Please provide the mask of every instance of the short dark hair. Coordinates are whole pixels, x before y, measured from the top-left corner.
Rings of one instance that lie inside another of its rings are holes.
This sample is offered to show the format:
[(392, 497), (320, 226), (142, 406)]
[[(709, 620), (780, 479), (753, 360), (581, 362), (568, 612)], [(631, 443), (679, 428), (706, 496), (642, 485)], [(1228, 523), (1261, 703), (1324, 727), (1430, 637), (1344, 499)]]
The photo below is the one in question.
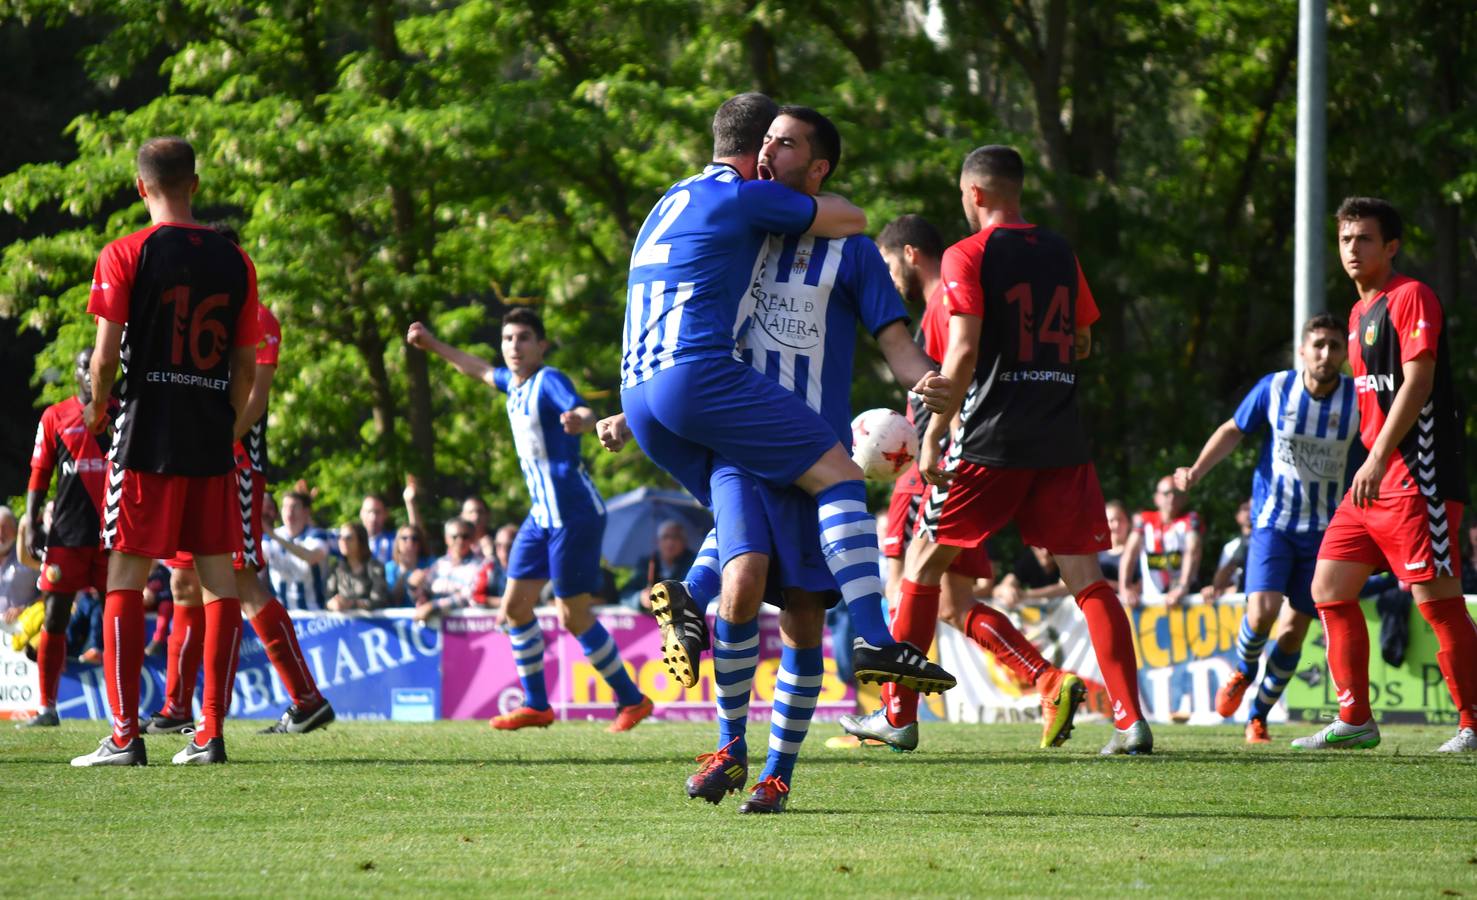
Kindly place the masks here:
[(877, 236), (876, 243), (880, 249), (900, 255), (904, 246), (912, 246), (929, 259), (940, 259), (945, 249), (943, 239), (936, 228), (920, 214), (904, 214), (888, 223)]
[(1024, 162), (1018, 151), (1006, 145), (987, 145), (976, 148), (967, 155), (962, 167), (962, 173), (978, 178), (990, 178), (999, 179), (1020, 186), (1024, 181)]
[(478, 494), (469, 494), (463, 498), (462, 503), (464, 505), (468, 502), (474, 502), (479, 505), (485, 510), (488, 509), (488, 505), (484, 499)]
[(531, 328), (539, 340), (546, 340), (546, 334), (544, 324), (540, 316), (532, 308), (519, 306), (510, 308), (504, 315), (501, 322), (502, 326), (515, 325), (521, 325)]
[(766, 131), (779, 111), (778, 105), (766, 95), (756, 92), (750, 92), (737, 95), (724, 102), (715, 113), (712, 126), (714, 141), (714, 159), (757, 154), (761, 148)]
[(139, 148), (136, 161), (138, 173), (145, 186), (167, 191), (177, 190), (188, 186), (195, 175), (195, 154), (190, 144), (181, 137), (156, 137), (147, 141)]
[(1306, 341), (1310, 334), (1317, 330), (1329, 330), (1341, 336), (1345, 334), (1345, 324), (1341, 324), (1336, 317), (1329, 313), (1325, 312), (1315, 315), (1306, 321), (1302, 329), (1302, 340)]
[(283, 502), (292, 499), (309, 508), (313, 507), (310, 495), (304, 492), (295, 490), (287, 492), (283, 496)]
[(231, 224), (222, 220), (208, 223), (208, 227), (230, 240), (233, 243), (239, 246), (240, 242), (239, 234)]
[(822, 179), (822, 183), (834, 174), (839, 164), (841, 153), (841, 140), (837, 128), (830, 119), (812, 108), (803, 106), (781, 106), (777, 115), (788, 116), (804, 122), (811, 127), (810, 142), (813, 160), (818, 157), (825, 159), (829, 164), (828, 172)]
[(1378, 223), (1382, 240), (1386, 243), (1403, 238), (1403, 223), (1400, 215), (1393, 205), (1387, 201), (1379, 198), (1353, 196), (1344, 198), (1336, 213), (1336, 222), (1355, 221), (1366, 218), (1374, 218)]

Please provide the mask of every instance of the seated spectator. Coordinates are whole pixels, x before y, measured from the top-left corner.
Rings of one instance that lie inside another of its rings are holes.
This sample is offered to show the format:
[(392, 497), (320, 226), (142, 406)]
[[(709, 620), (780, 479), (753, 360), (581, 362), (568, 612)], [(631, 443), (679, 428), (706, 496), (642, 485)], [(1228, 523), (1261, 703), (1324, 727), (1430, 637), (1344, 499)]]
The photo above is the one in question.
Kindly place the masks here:
[(16, 544), (19, 525), (17, 518), (8, 506), (0, 506), (0, 614), (6, 623), (13, 623), (37, 598), (39, 591), (37, 584), (38, 573), (21, 562)]
[(370, 553), (367, 531), (361, 522), (347, 522), (340, 526), (338, 537), (340, 557), (330, 557), (325, 588), (328, 597), (327, 608), (332, 611), (369, 610), (384, 608), (389, 602), (389, 590), (386, 582), (384, 565)]
[(68, 652), (81, 662), (100, 666), (103, 662), (104, 604), (95, 591), (81, 591), (76, 596), (67, 630), (67, 642)]
[(484, 560), (475, 550), (474, 526), (459, 517), (447, 521), (443, 529), (448, 553), (432, 563), (428, 598), (416, 605), (415, 619), (423, 621), (435, 613), (469, 606), (474, 602), (473, 593), (478, 572)]
[(1202, 597), (1208, 602), (1230, 593), (1241, 593), (1244, 589), (1245, 570), (1252, 528), (1250, 500), (1244, 500), (1238, 507), (1235, 520), (1239, 529), (1239, 534), (1223, 545), (1212, 582), (1202, 589)]
[[(1165, 476), (1156, 483), (1155, 509), (1142, 512), (1135, 517), (1133, 530), (1124, 554), (1125, 563), (1137, 559), (1137, 565), (1125, 564), (1120, 568), (1119, 585), (1120, 597), (1127, 606), (1152, 605), (1180, 606), (1195, 585), (1201, 556), (1202, 524), (1197, 513), (1186, 509), (1185, 493), (1176, 488), (1170, 476)], [(1130, 574), (1137, 568), (1140, 583), (1133, 585)]]
[(1071, 593), (1062, 580), (1056, 561), (1047, 550), (1037, 547), (1025, 547), (1018, 555), (1007, 578), (1013, 579), (1018, 583), (1019, 602), (1048, 601)]
[(650, 613), (651, 609), (650, 589), (662, 580), (680, 580), (685, 577), (697, 554), (688, 547), (686, 532), (680, 521), (669, 519), (660, 524), (656, 538), (656, 552), (639, 560), (634, 568), (633, 573), (621, 589), (621, 604)]
[(371, 555), (383, 564), (391, 561), (395, 535), (389, 527), (386, 505), (382, 497), (376, 494), (369, 494), (364, 497), (359, 512), (359, 519), (368, 536), (368, 545)]
[(506, 587), (509, 556), (519, 527), (512, 524), (505, 524), (494, 533), (483, 535), (480, 545), (484, 561), (479, 571), (473, 597), (477, 603), (486, 606), (498, 606)]
[(396, 530), (392, 559), (385, 565), (385, 575), (388, 588), (389, 606), (418, 606), (427, 595), (429, 584), (429, 572), (433, 559), (426, 552), (426, 541), (419, 528), (411, 525), (405, 525)]
[(1124, 504), (1118, 500), (1110, 500), (1104, 506), (1112, 545), (1109, 549), (1099, 552), (1098, 559), (1105, 579), (1111, 584), (1118, 582), (1122, 557), (1132, 530), (1132, 520)]
[(284, 496), (281, 507), (285, 531), (266, 531), (263, 542), (263, 550), (271, 577), (273, 593), (288, 610), (323, 610), (326, 603), (324, 564), (330, 553), (328, 535), (311, 523), (311, 501), (307, 493), (293, 490)]

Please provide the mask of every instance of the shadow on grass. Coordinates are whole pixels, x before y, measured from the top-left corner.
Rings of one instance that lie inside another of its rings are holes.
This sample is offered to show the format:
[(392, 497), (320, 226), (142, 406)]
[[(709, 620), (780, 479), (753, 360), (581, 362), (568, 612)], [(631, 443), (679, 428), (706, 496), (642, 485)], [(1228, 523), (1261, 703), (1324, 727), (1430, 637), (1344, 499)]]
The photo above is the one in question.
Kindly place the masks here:
[[(1068, 819), (1161, 820), (1272, 820), (1285, 822), (1320, 821), (1436, 823), (1477, 823), (1477, 816), (1450, 815), (1370, 814), (1323, 812), (1312, 815), (1255, 813), (1178, 811), (1164, 812), (1099, 812), (1075, 810), (940, 810), (905, 808), (893, 811), (896, 816), (939, 816), (973, 818), (1016, 818), (1030, 820), (1057, 818)], [(788, 815), (827, 815), (878, 818), (877, 808), (821, 808), (801, 807), (786, 810)]]

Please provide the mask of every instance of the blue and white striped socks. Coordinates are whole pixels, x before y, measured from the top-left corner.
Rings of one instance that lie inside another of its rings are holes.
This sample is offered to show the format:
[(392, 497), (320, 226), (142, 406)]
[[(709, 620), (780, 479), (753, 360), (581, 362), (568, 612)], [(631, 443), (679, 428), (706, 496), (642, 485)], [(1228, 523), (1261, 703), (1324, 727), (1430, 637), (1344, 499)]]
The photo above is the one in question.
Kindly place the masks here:
[(510, 627), (509, 634), (514, 660), (525, 698), (524, 705), (534, 710), (546, 710), (550, 708), (544, 673), (544, 659), (545, 645), (537, 616), (524, 625)]
[(1290, 653), (1283, 651), (1279, 646), (1274, 645), (1268, 660), (1267, 670), (1250, 708), (1249, 717), (1265, 719), (1280, 698), (1295, 673), (1301, 654), (1301, 649)]
[(769, 749), (761, 780), (775, 774), (788, 786), (791, 782), (795, 762), (812, 720), (823, 679), (823, 653), (820, 647), (798, 649), (785, 646), (782, 652), (771, 717)]
[(745, 623), (732, 623), (719, 616), (714, 624), (713, 657), (717, 719), (719, 728), (718, 749), (733, 742), (728, 751), (737, 758), (747, 759), (746, 729), (751, 692), (759, 655), (759, 627), (757, 618)]
[(1249, 617), (1243, 617), (1235, 644), (1235, 650), (1238, 659), (1237, 668), (1241, 673), (1254, 680), (1259, 672), (1262, 652), (1268, 639), (1267, 635), (1257, 633), (1250, 624)]
[(625, 669), (617, 645), (604, 627), (597, 621), (585, 632), (576, 637), (590, 663), (613, 690), (620, 706), (630, 706), (642, 702), (642, 694)]
[(895, 643), (884, 621), (882, 587), (879, 561), (881, 557), (874, 516), (867, 509), (864, 482), (857, 480), (840, 482), (816, 494), (822, 551), (847, 605), (855, 631), (866, 642), (877, 647), (889, 646)]
[(699, 611), (705, 610), (707, 606), (712, 600), (717, 599), (721, 591), (721, 576), (716, 529), (709, 531), (683, 581), (689, 595), (695, 602)]

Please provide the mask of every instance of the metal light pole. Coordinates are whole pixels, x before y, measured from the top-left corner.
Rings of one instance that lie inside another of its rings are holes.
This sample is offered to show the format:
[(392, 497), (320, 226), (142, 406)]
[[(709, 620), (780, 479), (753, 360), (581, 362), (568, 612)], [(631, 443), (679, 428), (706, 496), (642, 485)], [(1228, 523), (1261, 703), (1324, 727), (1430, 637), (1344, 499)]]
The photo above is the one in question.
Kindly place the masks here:
[(1326, 191), (1326, 0), (1299, 0), (1298, 103), (1296, 150), (1294, 300), (1292, 331), (1293, 357), (1296, 365), (1302, 325), (1312, 316), (1327, 310), (1324, 290)]

